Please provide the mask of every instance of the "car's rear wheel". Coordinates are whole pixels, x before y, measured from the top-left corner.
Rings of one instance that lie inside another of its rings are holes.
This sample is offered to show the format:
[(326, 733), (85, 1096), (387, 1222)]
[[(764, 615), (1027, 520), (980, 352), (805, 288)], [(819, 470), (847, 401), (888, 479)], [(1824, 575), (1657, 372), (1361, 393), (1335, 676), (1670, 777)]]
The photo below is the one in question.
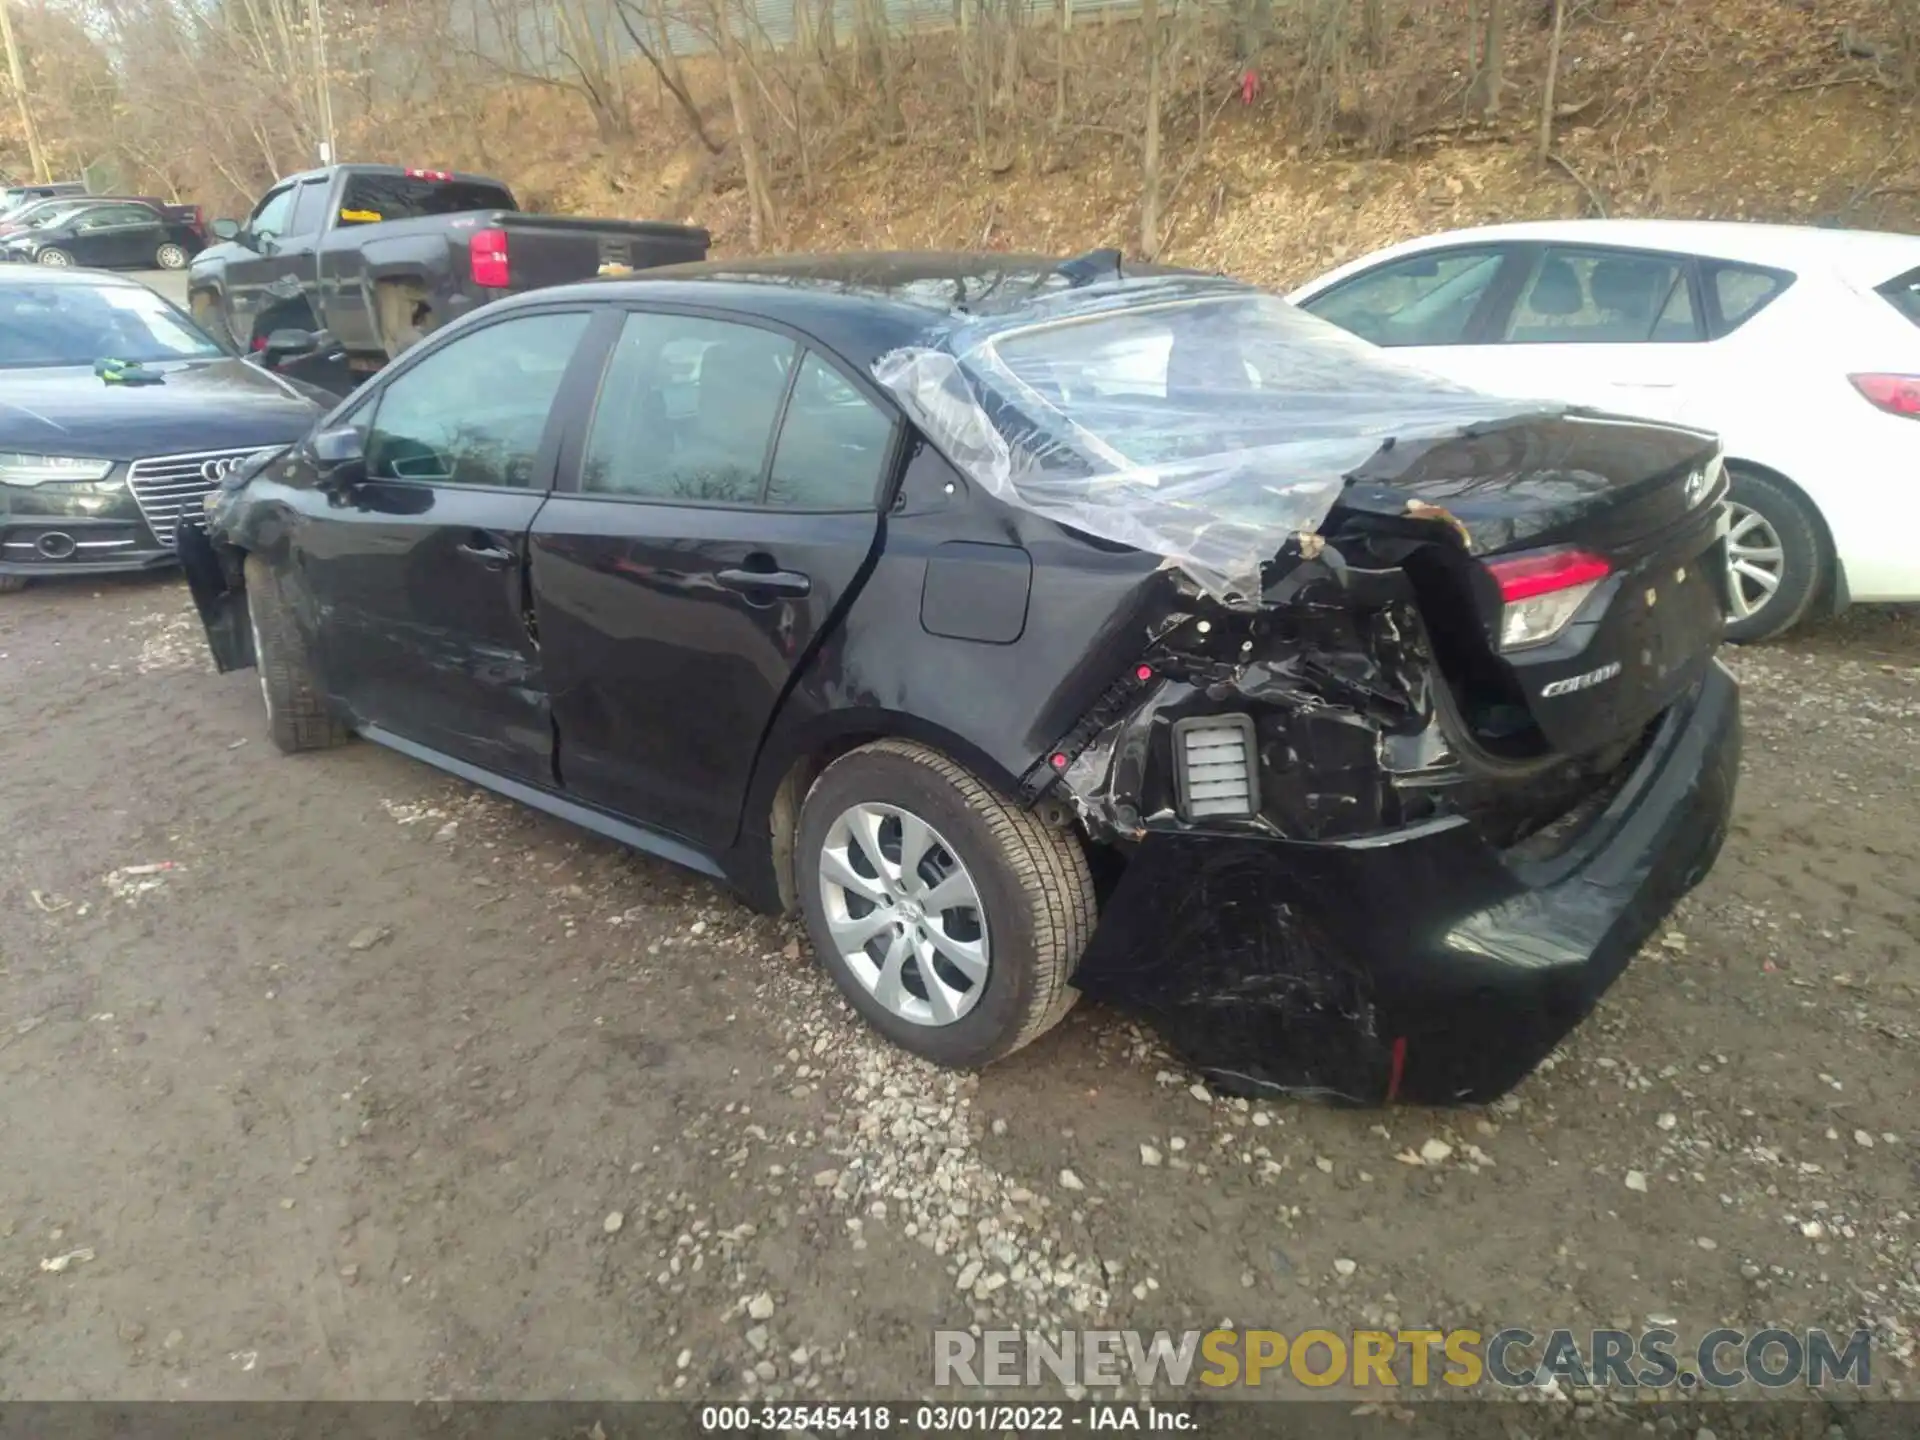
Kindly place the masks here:
[(0, 575), (0, 594), (16, 593), (26, 588), (30, 581), (29, 577), (15, 574)]
[(1799, 494), (1766, 474), (1739, 467), (1730, 467), (1728, 561), (1732, 607), (1726, 632), (1729, 639), (1744, 643), (1775, 637), (1799, 623), (1826, 582), (1828, 562), (1817, 516)]
[(47, 247), (39, 252), (36, 258), (38, 264), (58, 268), (71, 267), (74, 263), (73, 256), (65, 250), (58, 247)]
[(174, 243), (166, 243), (159, 246), (155, 254), (155, 260), (158, 267), (164, 270), (178, 270), (186, 268), (189, 261), (189, 257), (184, 247)]
[(249, 616), (258, 677), (272, 742), (286, 754), (331, 747), (345, 741), (346, 730), (331, 712), (271, 569), (259, 556), (247, 556), (244, 565)]
[(1094, 925), (1094, 890), (1084, 852), (1073, 834), (1044, 825), (1032, 812), (1009, 802), (956, 762), (923, 745), (891, 740), (870, 744), (837, 760), (815, 782), (803, 806), (794, 866), (812, 946), (854, 1008), (890, 1041), (937, 1064), (958, 1067), (981, 1066), (1027, 1044), (1060, 1020), (1078, 997), (1068, 981)]

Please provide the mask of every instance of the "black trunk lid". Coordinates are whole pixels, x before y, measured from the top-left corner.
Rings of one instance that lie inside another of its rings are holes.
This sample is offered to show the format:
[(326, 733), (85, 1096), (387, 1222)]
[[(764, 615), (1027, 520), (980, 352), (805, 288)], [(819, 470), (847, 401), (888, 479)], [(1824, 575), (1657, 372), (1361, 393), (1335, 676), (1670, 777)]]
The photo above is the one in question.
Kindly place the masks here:
[[(1476, 427), (1458, 436), (1387, 447), (1356, 476), (1323, 529), (1336, 537), (1344, 524), (1408, 535), (1443, 524), (1464, 542), (1421, 545), (1405, 557), (1470, 757), (1495, 767), (1586, 755), (1633, 737), (1700, 679), (1721, 638), (1725, 599), (1721, 470), (1716, 439), (1702, 431), (1572, 412)], [(1568, 554), (1596, 557), (1608, 567), (1566, 628), (1540, 644), (1502, 649), (1503, 598), (1494, 567), (1514, 557)]]

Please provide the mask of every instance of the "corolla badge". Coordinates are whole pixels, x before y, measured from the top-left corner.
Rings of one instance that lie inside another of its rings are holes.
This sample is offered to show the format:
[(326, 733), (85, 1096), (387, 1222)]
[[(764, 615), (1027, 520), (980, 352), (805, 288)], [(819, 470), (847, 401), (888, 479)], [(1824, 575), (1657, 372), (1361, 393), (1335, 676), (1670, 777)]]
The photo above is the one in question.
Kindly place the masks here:
[(1587, 672), (1550, 683), (1543, 687), (1540, 692), (1542, 698), (1550, 698), (1591, 688), (1617, 677), (1622, 671), (1622, 664), (1616, 661)]

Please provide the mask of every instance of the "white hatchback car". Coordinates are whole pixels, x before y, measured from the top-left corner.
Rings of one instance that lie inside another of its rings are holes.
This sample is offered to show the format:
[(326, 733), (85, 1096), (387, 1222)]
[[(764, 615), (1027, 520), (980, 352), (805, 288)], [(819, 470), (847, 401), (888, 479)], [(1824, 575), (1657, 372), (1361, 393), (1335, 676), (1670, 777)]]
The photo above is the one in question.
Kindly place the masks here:
[(1748, 641), (1778, 634), (1810, 613), (1829, 613), (1855, 600), (1920, 601), (1920, 315), (1920, 236), (1723, 222), (1596, 220), (1512, 224), (1449, 232), (1382, 250), (1320, 277), (1287, 297), (1305, 309), (1427, 369), (1484, 391), (1554, 399), (1717, 431), (1731, 472), (1729, 556), (1734, 604), (1729, 637)]

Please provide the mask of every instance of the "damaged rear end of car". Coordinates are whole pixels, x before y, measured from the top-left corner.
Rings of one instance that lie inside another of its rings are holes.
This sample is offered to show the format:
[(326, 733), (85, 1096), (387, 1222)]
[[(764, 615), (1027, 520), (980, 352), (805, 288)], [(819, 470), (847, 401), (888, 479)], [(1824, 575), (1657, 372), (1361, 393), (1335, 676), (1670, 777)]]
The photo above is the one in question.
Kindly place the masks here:
[(1073, 978), (1079, 990), (1149, 1018), (1196, 1068), (1230, 1089), (1312, 1094), (1364, 1103), (1485, 1101), (1517, 1084), (1579, 1022), (1677, 900), (1707, 872), (1726, 833), (1739, 757), (1738, 691), (1714, 658), (1724, 620), (1724, 481), (1716, 440), (1693, 431), (1484, 397), (1409, 370), (1272, 298), (1227, 282), (1171, 277), (1081, 290), (1003, 320), (969, 320), (931, 345), (888, 355), (876, 372), (955, 465), (990, 493), (1093, 538), (1163, 556), (1158, 599), (1112, 687), (1025, 776), (1030, 800), (1064, 806), (1111, 865), (1098, 926)]

